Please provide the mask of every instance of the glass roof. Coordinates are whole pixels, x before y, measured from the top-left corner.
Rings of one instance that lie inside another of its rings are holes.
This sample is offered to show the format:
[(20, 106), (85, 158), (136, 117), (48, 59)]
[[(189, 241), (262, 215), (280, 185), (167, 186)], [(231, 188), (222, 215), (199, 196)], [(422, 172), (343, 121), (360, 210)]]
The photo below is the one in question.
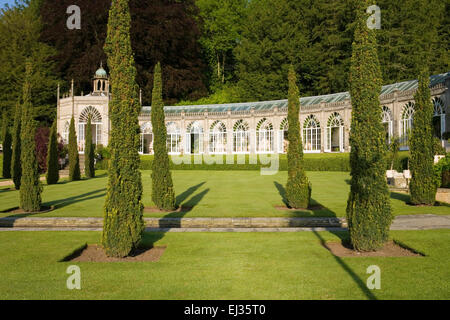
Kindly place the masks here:
[[(226, 112), (229, 110), (233, 112), (245, 111), (249, 111), (253, 108), (255, 111), (266, 110), (270, 110), (276, 107), (280, 108), (287, 107), (287, 99), (283, 100), (257, 102), (235, 103), (226, 104), (206, 105), (174, 106), (168, 106), (164, 107), (165, 113), (180, 113), (184, 111), (186, 113), (202, 113), (208, 111), (208, 113), (217, 112)], [(349, 92), (342, 92), (333, 94), (309, 97), (302, 97), (300, 100), (302, 106), (315, 105), (322, 103), (330, 103), (342, 101), (351, 99)], [(381, 92), (382, 95), (391, 93), (396, 90), (401, 91), (405, 91), (418, 88), (418, 80), (407, 81), (383, 86)], [(450, 77), (450, 72), (430, 76), (430, 86), (432, 87), (440, 83), (443, 83), (447, 77)], [(151, 110), (151, 106), (142, 106), (142, 115), (150, 114)]]

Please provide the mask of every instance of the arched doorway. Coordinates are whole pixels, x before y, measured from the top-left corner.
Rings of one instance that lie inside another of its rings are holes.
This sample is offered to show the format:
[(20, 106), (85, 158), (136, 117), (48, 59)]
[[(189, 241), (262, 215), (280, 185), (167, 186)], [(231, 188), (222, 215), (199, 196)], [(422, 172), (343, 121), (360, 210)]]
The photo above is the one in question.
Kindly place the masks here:
[(249, 127), (248, 123), (241, 119), (241, 120), (236, 121), (236, 122), (233, 127), (233, 152), (236, 153), (249, 153), (250, 145), (250, 140)]
[(280, 126), (280, 130), (278, 132), (278, 153), (287, 153), (288, 145), (288, 122), (287, 118), (284, 118), (281, 122)]
[(442, 100), (438, 97), (437, 97), (433, 99), (434, 112), (433, 119), (433, 132), (435, 137), (437, 137), (442, 140), (443, 139), (443, 135), (445, 131), (446, 126), (445, 117), (445, 113), (444, 104)]
[[(92, 136), (92, 143), (97, 146), (102, 143), (102, 132), (101, 134), (102, 126), (102, 118), (99, 111), (95, 107), (89, 106), (84, 109), (80, 115), (79, 119), (78, 130), (78, 148), (80, 153), (84, 153), (85, 143), (85, 136), (87, 130), (91, 130)], [(90, 117), (91, 121), (91, 128), (87, 128), (87, 124)]]
[(265, 118), (262, 118), (258, 123), (256, 129), (256, 152), (259, 153), (271, 153), (274, 151), (273, 144), (273, 127), (272, 123)]
[(414, 109), (414, 103), (410, 102), (409, 102), (403, 107), (402, 112), (402, 116), (400, 124), (400, 149), (403, 150), (407, 150), (408, 148), (408, 144), (409, 138), (413, 125), (413, 119), (415, 110)]
[(382, 122), (385, 134), (385, 141), (388, 146), (391, 142), (391, 139), (393, 135), (393, 129), (392, 114), (389, 108), (383, 105), (382, 110)]
[(139, 152), (142, 154), (153, 154), (153, 138), (152, 127), (150, 122), (146, 122), (141, 126), (140, 131), (141, 131), (140, 136), (140, 148)]
[(203, 140), (204, 138), (203, 129), (199, 121), (195, 121), (190, 123), (187, 127), (186, 132), (186, 153), (189, 154), (199, 154), (203, 153)]
[(327, 124), (327, 134), (326, 145), (325, 152), (344, 152), (344, 122), (341, 117), (339, 113), (335, 112), (328, 118)]
[(321, 150), (321, 132), (320, 123), (314, 115), (310, 115), (304, 120), (303, 131), (303, 148), (306, 153), (319, 153)]
[(214, 154), (221, 154), (226, 153), (227, 147), (226, 149), (227, 143), (227, 135), (226, 128), (225, 124), (221, 121), (219, 120), (215, 120), (217, 121), (214, 121), (210, 128), (209, 139), (209, 153)]
[(180, 154), (181, 152), (181, 136), (180, 129), (176, 124), (175, 122), (170, 122), (166, 124), (167, 132), (167, 145), (166, 143), (167, 150), (169, 154)]

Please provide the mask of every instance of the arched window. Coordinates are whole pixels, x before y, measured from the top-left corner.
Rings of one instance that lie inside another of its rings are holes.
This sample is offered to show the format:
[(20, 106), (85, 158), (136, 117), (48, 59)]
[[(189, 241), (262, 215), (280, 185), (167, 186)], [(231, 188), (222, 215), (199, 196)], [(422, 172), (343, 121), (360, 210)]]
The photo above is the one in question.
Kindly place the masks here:
[(392, 115), (391, 111), (387, 106), (383, 106), (382, 109), (382, 116), (381, 114), (382, 119), (382, 123), (384, 128), (385, 134), (385, 140), (387, 144), (390, 144), (392, 135), (393, 135), (393, 128)]
[(327, 126), (327, 133), (326, 146), (325, 150), (328, 152), (344, 152), (344, 122), (342, 118), (339, 113), (335, 112), (328, 117)]
[(226, 131), (226, 127), (224, 123), (219, 120), (215, 120), (212, 124), (210, 128), (209, 139), (209, 152), (213, 154), (217, 154), (226, 153), (227, 140)]
[(321, 132), (320, 123), (314, 115), (310, 115), (304, 120), (303, 131), (303, 147), (306, 152), (321, 152)]
[(181, 151), (180, 146), (181, 148), (181, 137), (180, 128), (174, 122), (170, 122), (166, 124), (167, 132), (167, 149), (169, 154), (179, 154)]
[(68, 121), (66, 121), (64, 125), (63, 131), (62, 134), (63, 144), (68, 144), (69, 142), (69, 131), (70, 125)]
[(400, 147), (404, 149), (407, 148), (408, 144), (409, 137), (413, 126), (414, 108), (414, 104), (413, 102), (409, 102), (403, 107), (402, 112), (400, 130), (401, 130), (400, 137)]
[[(87, 129), (91, 130), (92, 134), (92, 142), (96, 145), (102, 144), (102, 136), (101, 132), (102, 128), (102, 118), (100, 112), (96, 108), (92, 106), (87, 106), (89, 107), (84, 108), (80, 115), (78, 125), (78, 146), (80, 153), (84, 153), (85, 143), (85, 133)], [(91, 121), (91, 128), (87, 128), (87, 124), (90, 117)]]
[(281, 153), (286, 153), (288, 148), (288, 120), (289, 119), (285, 118), (281, 121), (280, 126), (278, 133), (278, 152)]
[(249, 151), (249, 144), (250, 140), (249, 127), (248, 123), (241, 119), (241, 120), (236, 121), (236, 122), (233, 127), (233, 152), (236, 153), (248, 153)]
[(258, 123), (256, 127), (256, 151), (259, 153), (270, 153), (274, 151), (273, 144), (273, 126), (271, 122), (269, 122), (266, 118), (262, 118)]
[(198, 121), (193, 121), (187, 126), (186, 131), (186, 153), (191, 154), (199, 154), (203, 153), (203, 141), (204, 137), (203, 132), (203, 128), (200, 122)]
[(146, 122), (140, 126), (140, 148), (139, 152), (142, 154), (152, 154), (153, 152), (153, 135), (151, 122)]
[(434, 112), (433, 119), (433, 126), (434, 136), (440, 138), (438, 139), (442, 139), (442, 136), (446, 129), (445, 115), (445, 111), (444, 104), (441, 98), (437, 97), (433, 99)]

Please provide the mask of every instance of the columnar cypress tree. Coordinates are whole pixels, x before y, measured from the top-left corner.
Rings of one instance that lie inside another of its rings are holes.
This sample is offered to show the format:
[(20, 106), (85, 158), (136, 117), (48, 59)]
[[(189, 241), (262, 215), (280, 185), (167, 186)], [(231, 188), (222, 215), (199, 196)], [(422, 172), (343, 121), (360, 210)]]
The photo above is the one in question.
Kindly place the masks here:
[(352, 119), (350, 137), (351, 152), (350, 156), (351, 174), (351, 189), (347, 205), (347, 217), (351, 241), (354, 248), (359, 251), (372, 251), (381, 248), (388, 239), (389, 228), (393, 219), (390, 204), (390, 197), (385, 178), (386, 150), (384, 132), (381, 120), (381, 109), (379, 101), (382, 81), (380, 67), (377, 54), (377, 45), (375, 31), (368, 28), (366, 22), (369, 16), (365, 11), (369, 5), (369, 1), (361, 1), (358, 7), (356, 26), (353, 45), (350, 72), (350, 89), (352, 108)]
[(162, 79), (160, 62), (155, 66), (154, 75), (154, 85), (152, 93), (152, 101), (151, 118), (154, 136), (154, 160), (152, 166), (152, 200), (160, 210), (172, 210), (176, 207), (175, 198), (175, 194), (173, 186), (172, 178), (169, 166), (169, 159), (166, 146), (167, 137), (164, 112), (164, 104), (162, 98)]
[(11, 145), (12, 139), (9, 127), (9, 123), (8, 118), (6, 113), (5, 111), (3, 115), (2, 130), (2, 134), (1, 139), (2, 137), (3, 155), (3, 161), (2, 174), (3, 178), (7, 178), (7, 179), (11, 178), (11, 160), (12, 154)]
[(136, 71), (130, 39), (130, 27), (131, 21), (128, 0), (113, 0), (110, 8), (108, 24), (108, 32), (105, 45), (105, 49), (108, 59), (112, 91), (112, 96), (109, 106), (109, 113), (111, 122), (110, 147), (111, 156), (108, 173), (109, 177), (107, 189), (107, 194), (104, 209), (104, 224), (102, 238), (102, 244), (108, 256), (121, 257), (128, 255), (132, 249), (136, 247), (140, 240), (144, 229), (143, 214), (141, 174), (139, 170), (139, 164), (140, 160), (138, 151), (140, 142), (138, 118), (140, 110), (136, 80)]
[(76, 131), (75, 130), (74, 117), (72, 116), (69, 129), (69, 180), (72, 181), (76, 181), (81, 179), (78, 148), (77, 141)]
[(32, 71), (31, 63), (27, 60), (26, 67), (26, 73), (23, 92), (22, 120), (21, 133), (21, 138), (22, 148), (21, 152), (22, 172), (20, 191), (20, 206), (24, 211), (31, 212), (35, 212), (40, 210), (42, 200), (41, 199), (42, 186), (40, 182), (40, 177), (36, 153), (35, 137), (36, 125), (33, 116), (33, 111), (31, 103), (31, 87), (30, 82)]
[(57, 124), (56, 119), (51, 128), (48, 145), (47, 158), (47, 172), (46, 176), (47, 184), (56, 184), (59, 179), (59, 165), (58, 156), (57, 133)]
[(16, 106), (13, 131), (13, 137), (12, 146), (13, 144), (11, 175), (16, 189), (19, 190), (20, 186), (22, 173), (21, 158), (21, 120), (22, 114), (21, 110), (22, 110), (20, 103), (18, 102)]
[(290, 207), (295, 208), (306, 208), (310, 205), (311, 191), (311, 187), (303, 167), (303, 149), (300, 132), (299, 116), (300, 108), (299, 90), (297, 86), (297, 78), (293, 66), (291, 66), (289, 72), (288, 112), (288, 139), (289, 143), (288, 150), (288, 179), (286, 187), (286, 199)]
[(94, 146), (92, 142), (91, 118), (89, 115), (87, 126), (85, 140), (85, 175), (87, 178), (91, 178), (95, 177), (94, 154)]
[(414, 97), (415, 101), (415, 105), (414, 124), (410, 140), (410, 161), (409, 161), (412, 178), (410, 184), (411, 203), (418, 205), (419, 204), (432, 205), (435, 203), (437, 187), (434, 181), (433, 170), (434, 157), (432, 120), (434, 110), (431, 98), (431, 94), (429, 86), (429, 77), (428, 70), (424, 69), (419, 76), (419, 85)]

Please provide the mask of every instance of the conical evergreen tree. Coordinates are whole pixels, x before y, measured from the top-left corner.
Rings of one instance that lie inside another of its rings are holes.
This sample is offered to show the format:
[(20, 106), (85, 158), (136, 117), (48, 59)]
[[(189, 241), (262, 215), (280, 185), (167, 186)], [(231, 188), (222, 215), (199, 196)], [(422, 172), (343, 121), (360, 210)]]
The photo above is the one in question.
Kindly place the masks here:
[(41, 198), (42, 186), (40, 182), (40, 177), (36, 152), (35, 138), (36, 124), (33, 118), (33, 111), (31, 103), (31, 84), (32, 66), (30, 61), (27, 61), (26, 66), (26, 72), (23, 93), (22, 118), (21, 135), (22, 148), (21, 152), (22, 172), (20, 191), (20, 207), (27, 212), (35, 212), (40, 210), (42, 201)]
[(152, 101), (151, 118), (154, 137), (154, 160), (152, 166), (152, 200), (159, 209), (164, 210), (173, 210), (176, 206), (174, 189), (169, 164), (169, 159), (166, 145), (167, 133), (165, 124), (164, 107), (162, 96), (162, 79), (160, 62), (155, 66), (154, 77), (154, 85), (152, 93)]
[(357, 19), (353, 45), (350, 73), (350, 89), (352, 108), (352, 119), (350, 137), (351, 152), (350, 156), (351, 174), (351, 189), (347, 205), (347, 217), (351, 241), (354, 248), (359, 251), (371, 251), (381, 248), (388, 239), (389, 228), (393, 219), (390, 204), (390, 197), (385, 177), (386, 152), (384, 132), (381, 120), (381, 109), (379, 99), (382, 81), (380, 67), (377, 54), (377, 45), (375, 31), (368, 28), (366, 22), (370, 16), (364, 12), (369, 5), (369, 1), (361, 1), (357, 9)]
[(288, 179), (286, 187), (286, 199), (290, 208), (308, 208), (311, 196), (311, 185), (309, 182), (303, 167), (303, 149), (300, 132), (299, 116), (300, 110), (300, 105), (299, 90), (297, 86), (297, 78), (293, 66), (291, 66), (289, 72), (288, 112), (288, 140), (289, 142), (287, 155), (288, 159)]
[(121, 257), (128, 255), (137, 245), (141, 239), (144, 228), (143, 214), (141, 174), (139, 170), (140, 159), (138, 151), (140, 143), (138, 118), (140, 109), (136, 79), (136, 71), (130, 39), (130, 29), (131, 19), (129, 9), (128, 0), (113, 0), (111, 6), (109, 14), (107, 38), (105, 44), (105, 53), (107, 54), (111, 80), (112, 96), (109, 106), (109, 110), (111, 125), (110, 146), (111, 158), (109, 164), (107, 194), (104, 209), (104, 224), (102, 238), (102, 244), (108, 256)]
[(428, 70), (424, 69), (419, 76), (419, 85), (414, 97), (415, 103), (414, 124), (410, 140), (410, 158), (409, 162), (412, 178), (410, 182), (410, 187), (411, 203), (418, 205), (422, 204), (429, 205), (434, 205), (436, 197), (437, 186), (434, 180), (434, 171), (433, 167), (434, 161), (434, 152), (433, 147), (434, 143), (432, 122), (434, 110), (431, 98), (431, 94), (429, 86), (429, 77)]
[(69, 180), (72, 181), (76, 181), (81, 179), (81, 175), (80, 168), (78, 148), (77, 141), (76, 131), (75, 130), (74, 117), (72, 116), (69, 128)]
[(16, 189), (19, 190), (20, 186), (22, 173), (21, 156), (21, 120), (22, 114), (21, 110), (22, 110), (20, 103), (18, 102), (16, 106), (13, 131), (13, 136), (12, 147), (13, 145), (11, 175)]
[(91, 178), (95, 177), (94, 155), (94, 145), (92, 142), (91, 118), (89, 115), (87, 126), (85, 140), (86, 138), (85, 149), (85, 175), (87, 178)]
[(9, 127), (9, 123), (8, 118), (6, 112), (3, 113), (2, 132), (2, 137), (1, 135), (2, 140), (3, 154), (3, 159), (2, 176), (7, 179), (11, 178), (11, 164), (12, 152), (11, 145), (12, 141), (11, 133)]
[(58, 156), (57, 133), (57, 124), (56, 119), (51, 128), (48, 145), (47, 158), (47, 170), (46, 179), (48, 185), (55, 184), (59, 181), (59, 165)]

